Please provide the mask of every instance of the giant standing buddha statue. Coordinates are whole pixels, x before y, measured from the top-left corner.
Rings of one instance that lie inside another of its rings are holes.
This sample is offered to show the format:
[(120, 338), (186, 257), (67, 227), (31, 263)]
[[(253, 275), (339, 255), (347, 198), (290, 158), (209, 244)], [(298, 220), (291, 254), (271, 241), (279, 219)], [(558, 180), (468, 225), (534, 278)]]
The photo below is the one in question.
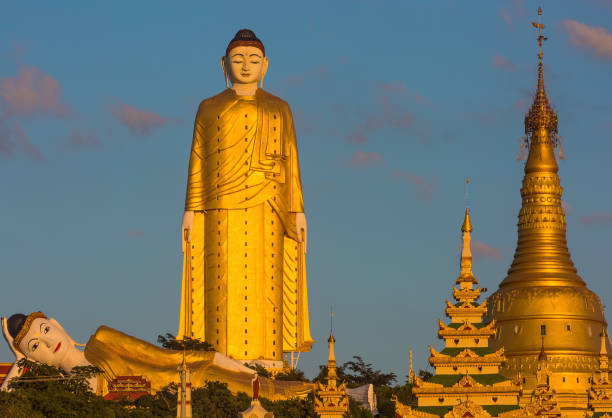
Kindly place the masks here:
[(542, 34), (543, 25), (539, 22), (532, 24), (538, 29), (539, 57), (537, 89), (531, 107), (525, 118), (525, 143), (529, 150), (524, 169), (525, 173), (521, 189), (522, 205), (518, 217), (518, 242), (513, 261), (506, 278), (500, 283), (499, 288), (488, 300), (490, 318), (497, 322), (497, 336), (491, 342), (493, 348), (504, 346), (507, 361), (502, 372), (509, 376), (520, 376), (526, 389), (535, 389), (538, 353), (545, 349), (551, 374), (550, 384), (555, 390), (564, 413), (574, 410), (585, 410), (588, 401), (587, 395), (593, 375), (599, 368), (599, 358), (601, 350), (601, 338), (607, 327), (601, 302), (598, 296), (587, 288), (573, 263), (567, 246), (565, 217), (562, 205), (562, 193), (555, 150), (560, 148), (557, 126), (557, 115), (551, 106), (544, 85), (542, 43), (546, 39)]
[(309, 330), (305, 265), (304, 260), (307, 238), (296, 138), (289, 104), (261, 88), (269, 64), (263, 43), (250, 30), (242, 29), (231, 40), (221, 61), (227, 88), (222, 92), (201, 102), (196, 116), (189, 165), (185, 209), (182, 226), (184, 254), (180, 325), (177, 338), (187, 337), (207, 340), (221, 353), (237, 360), (254, 361), (271, 368), (282, 368), (283, 352), (307, 352), (313, 343)]

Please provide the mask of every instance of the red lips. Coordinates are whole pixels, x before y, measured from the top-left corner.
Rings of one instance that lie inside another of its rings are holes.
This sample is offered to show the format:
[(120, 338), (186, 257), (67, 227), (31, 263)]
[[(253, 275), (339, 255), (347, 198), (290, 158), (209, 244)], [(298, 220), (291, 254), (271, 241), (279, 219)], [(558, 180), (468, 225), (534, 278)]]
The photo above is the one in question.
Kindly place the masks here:
[(61, 342), (58, 342), (58, 345), (56, 347), (54, 351), (54, 353), (58, 351), (59, 350), (61, 346)]

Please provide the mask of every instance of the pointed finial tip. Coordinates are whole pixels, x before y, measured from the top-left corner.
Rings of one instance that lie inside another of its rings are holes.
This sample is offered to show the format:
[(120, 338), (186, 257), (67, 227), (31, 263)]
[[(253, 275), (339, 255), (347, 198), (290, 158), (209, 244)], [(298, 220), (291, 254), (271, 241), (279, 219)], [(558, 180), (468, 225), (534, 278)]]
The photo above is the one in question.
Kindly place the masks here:
[(462, 232), (466, 232), (471, 233), (472, 231), (472, 226), (470, 221), (469, 212), (469, 178), (470, 177), (466, 178), (466, 207), (464, 220), (461, 229)]
[(334, 337), (333, 336), (333, 318), (335, 314), (334, 314), (332, 305), (330, 305), (330, 336), (328, 340), (330, 343), (335, 341)]
[(542, 9), (540, 5), (538, 8), (538, 15), (542, 15)]

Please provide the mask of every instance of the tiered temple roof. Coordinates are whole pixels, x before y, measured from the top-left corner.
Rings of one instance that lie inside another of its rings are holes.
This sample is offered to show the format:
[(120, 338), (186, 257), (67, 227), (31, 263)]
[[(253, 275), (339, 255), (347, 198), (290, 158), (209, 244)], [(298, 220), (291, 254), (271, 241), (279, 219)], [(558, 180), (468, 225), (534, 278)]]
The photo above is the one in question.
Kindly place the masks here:
[(463, 243), (461, 256), (460, 273), (453, 288), (454, 304), (447, 299), (445, 313), (450, 320), (448, 324), (439, 319), (438, 337), (444, 341), (445, 347), (441, 352), (430, 346), (429, 362), (435, 369), (435, 375), (426, 381), (414, 376), (413, 392), (418, 400), (418, 410), (443, 416), (460, 404), (468, 402), (482, 408), (493, 416), (518, 408), (520, 385), (501, 375), (498, 370), (505, 360), (503, 347), (497, 350), (490, 350), (488, 340), (495, 335), (495, 322), (484, 323), (482, 319), (487, 311), (486, 300), (479, 304), (482, 290), (472, 270), (472, 257), (470, 245), (472, 227), (469, 208), (467, 206), (462, 227)]

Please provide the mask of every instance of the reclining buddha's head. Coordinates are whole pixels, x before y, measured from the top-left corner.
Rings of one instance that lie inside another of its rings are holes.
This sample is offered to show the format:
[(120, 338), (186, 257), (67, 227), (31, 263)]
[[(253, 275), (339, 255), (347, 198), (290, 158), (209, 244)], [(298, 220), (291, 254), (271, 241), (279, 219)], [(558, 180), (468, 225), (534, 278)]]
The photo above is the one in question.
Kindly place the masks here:
[(63, 364), (65, 357), (74, 351), (74, 342), (59, 323), (54, 318), (49, 318), (41, 312), (34, 312), (26, 316), (20, 313), (12, 315), (8, 320), (7, 325), (9, 334), (13, 337), (13, 343), (14, 347), (31, 360), (59, 367)]

